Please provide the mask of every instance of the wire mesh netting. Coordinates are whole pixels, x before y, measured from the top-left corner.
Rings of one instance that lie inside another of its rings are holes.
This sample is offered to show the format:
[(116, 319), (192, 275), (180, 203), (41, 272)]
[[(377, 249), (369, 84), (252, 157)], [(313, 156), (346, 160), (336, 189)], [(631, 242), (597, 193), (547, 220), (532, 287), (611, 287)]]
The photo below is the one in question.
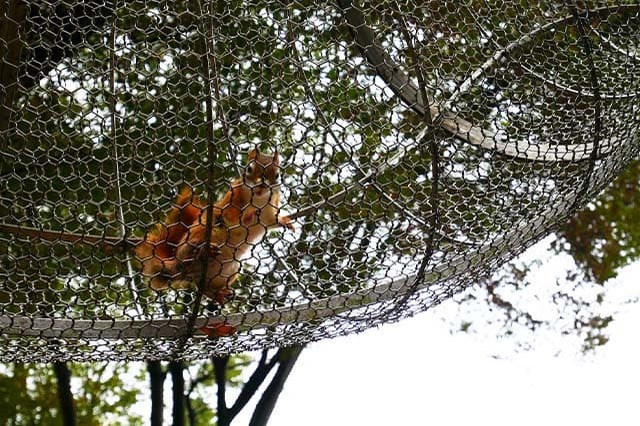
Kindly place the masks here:
[(426, 310), (461, 290), (540, 239), (602, 189), (637, 154), (640, 8), (635, 2), (387, 1), (234, 1), (0, 0), (0, 257), (0, 358), (4, 361), (139, 359), (186, 359), (303, 342), (355, 332)]

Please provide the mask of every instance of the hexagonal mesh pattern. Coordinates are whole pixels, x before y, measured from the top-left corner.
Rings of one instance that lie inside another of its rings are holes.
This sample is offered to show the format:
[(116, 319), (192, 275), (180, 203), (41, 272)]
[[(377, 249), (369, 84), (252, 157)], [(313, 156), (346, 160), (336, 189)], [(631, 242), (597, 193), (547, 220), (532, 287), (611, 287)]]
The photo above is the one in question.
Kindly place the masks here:
[(0, 147), (2, 152), (0, 214), (0, 358), (5, 361), (132, 359), (185, 359), (302, 342), (355, 332), (429, 309), (544, 236), (609, 182), (638, 151), (640, 48), (640, 7), (632, 2), (519, 2), (491, 0), (470, 2), (354, 1), (317, 2), (260, 0), (234, 1), (0, 0)]

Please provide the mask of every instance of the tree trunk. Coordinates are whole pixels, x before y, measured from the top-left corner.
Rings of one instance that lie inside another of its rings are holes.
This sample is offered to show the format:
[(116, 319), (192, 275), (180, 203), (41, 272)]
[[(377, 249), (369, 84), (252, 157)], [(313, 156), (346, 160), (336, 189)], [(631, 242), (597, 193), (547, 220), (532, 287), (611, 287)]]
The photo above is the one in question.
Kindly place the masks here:
[(162, 368), (161, 361), (149, 361), (147, 364), (147, 368), (150, 380), (151, 402), (151, 426), (163, 426), (163, 413), (164, 409), (163, 394), (163, 389), (166, 373)]
[(229, 426), (231, 422), (232, 418), (229, 417), (228, 408), (226, 402), (226, 371), (229, 359), (228, 355), (220, 357), (214, 357), (212, 361), (214, 368), (214, 374), (217, 387), (217, 409), (216, 407), (217, 423), (218, 426)]
[(184, 363), (181, 361), (174, 361), (169, 364), (169, 370), (171, 375), (172, 381), (173, 407), (172, 412), (173, 422), (173, 426), (185, 426), (185, 384), (183, 372), (184, 370)]
[(62, 418), (62, 422), (64, 426), (76, 426), (76, 414), (73, 394), (72, 394), (70, 386), (71, 373), (66, 363), (67, 362), (57, 362), (53, 364), (54, 371), (57, 379), (58, 387), (58, 394)]

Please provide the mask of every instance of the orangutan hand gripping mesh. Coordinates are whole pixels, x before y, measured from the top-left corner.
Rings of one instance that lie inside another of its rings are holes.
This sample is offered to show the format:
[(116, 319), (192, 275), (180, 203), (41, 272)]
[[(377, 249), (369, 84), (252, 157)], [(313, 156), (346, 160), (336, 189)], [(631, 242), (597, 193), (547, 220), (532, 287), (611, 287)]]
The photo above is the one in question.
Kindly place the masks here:
[(243, 175), (236, 178), (222, 199), (216, 202), (213, 208), (211, 239), (206, 244), (207, 207), (188, 186), (183, 187), (173, 206), (166, 216), (164, 223), (157, 223), (136, 248), (136, 256), (141, 261), (143, 274), (147, 279), (150, 287), (156, 290), (164, 290), (170, 286), (179, 289), (186, 288), (197, 282), (202, 274), (204, 249), (209, 251), (206, 269), (206, 283), (202, 293), (222, 305), (232, 293), (230, 287), (238, 278), (242, 260), (248, 256), (254, 246), (260, 243), (268, 230), (282, 226), (293, 231), (294, 227), (289, 216), (279, 216), (280, 195), (279, 182), (279, 157), (277, 151), (271, 156), (263, 154), (255, 149), (250, 152)]

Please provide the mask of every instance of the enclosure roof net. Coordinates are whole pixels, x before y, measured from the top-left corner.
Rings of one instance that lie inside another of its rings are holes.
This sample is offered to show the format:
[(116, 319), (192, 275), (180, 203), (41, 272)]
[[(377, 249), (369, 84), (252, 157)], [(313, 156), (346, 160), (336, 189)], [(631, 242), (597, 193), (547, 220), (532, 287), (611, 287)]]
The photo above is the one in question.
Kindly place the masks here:
[[(470, 286), (550, 232), (599, 192), (637, 153), (640, 59), (640, 7), (635, 2), (391, 1), (227, 1), (7, 0), (0, 2), (0, 361), (152, 359), (190, 359), (307, 342), (361, 331), (422, 312)], [(252, 194), (242, 206), (235, 203), (235, 190)], [(194, 222), (181, 217), (193, 206), (201, 210)], [(212, 285), (224, 275), (228, 285)]]

